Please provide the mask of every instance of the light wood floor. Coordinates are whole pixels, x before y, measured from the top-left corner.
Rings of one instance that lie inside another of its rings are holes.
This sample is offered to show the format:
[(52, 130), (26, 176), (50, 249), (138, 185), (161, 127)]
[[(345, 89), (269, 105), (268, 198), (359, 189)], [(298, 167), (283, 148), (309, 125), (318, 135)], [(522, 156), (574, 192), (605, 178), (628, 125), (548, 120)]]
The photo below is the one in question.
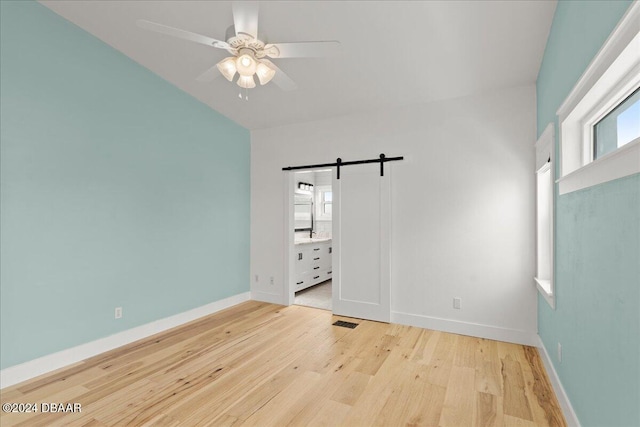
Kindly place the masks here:
[(190, 426), (207, 425), (304, 426), (308, 425), (381, 426), (419, 425), (432, 426), (503, 426), (566, 425), (535, 348), (403, 326), (358, 320), (359, 326), (354, 330), (330, 325), (339, 318), (324, 310), (295, 306), (286, 307), (251, 301), (180, 327), (95, 357), (60, 371), (2, 390), (1, 402), (42, 402), (81, 403), (83, 412), (75, 414), (1, 414), (0, 425), (48, 426), (53, 425), (81, 426), (128, 425)]

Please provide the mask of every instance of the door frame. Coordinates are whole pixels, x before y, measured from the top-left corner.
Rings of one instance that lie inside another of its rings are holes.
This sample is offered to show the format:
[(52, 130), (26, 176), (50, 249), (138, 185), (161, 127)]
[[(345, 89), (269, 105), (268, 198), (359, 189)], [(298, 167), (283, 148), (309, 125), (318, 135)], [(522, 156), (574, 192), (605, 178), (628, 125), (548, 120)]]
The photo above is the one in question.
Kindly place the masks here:
[[(294, 224), (294, 203), (295, 181), (295, 174), (302, 171), (297, 170), (286, 171), (283, 180), (284, 204), (283, 208), (284, 214), (284, 276), (284, 286), (282, 300), (282, 305), (293, 305), (295, 301), (295, 286), (294, 282), (295, 270), (295, 264), (291, 262), (295, 253), (294, 241), (295, 237)], [(332, 177), (335, 171), (335, 167), (319, 167), (316, 169), (309, 169), (310, 173), (318, 170), (331, 170)], [(335, 259), (332, 254), (332, 276), (337, 270), (333, 266), (333, 259)], [(335, 227), (332, 230), (332, 239), (335, 232)], [(314, 210), (316, 208), (314, 199)]]
[(295, 233), (293, 220), (294, 216), (294, 183), (295, 171), (288, 171), (284, 176), (283, 182), (284, 200), (284, 254), (284, 275), (283, 304), (288, 306), (293, 304), (295, 300), (295, 290), (292, 282), (295, 274), (294, 269), (294, 263), (291, 262), (295, 253), (294, 242)]

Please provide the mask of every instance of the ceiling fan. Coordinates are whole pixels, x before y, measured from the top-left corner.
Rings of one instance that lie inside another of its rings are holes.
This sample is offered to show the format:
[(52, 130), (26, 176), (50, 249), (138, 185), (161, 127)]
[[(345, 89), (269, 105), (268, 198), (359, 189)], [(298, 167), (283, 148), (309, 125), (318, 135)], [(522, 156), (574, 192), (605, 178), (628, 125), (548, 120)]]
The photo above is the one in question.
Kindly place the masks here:
[(333, 55), (340, 51), (340, 43), (336, 41), (323, 41), (276, 43), (265, 43), (265, 37), (261, 35), (262, 40), (258, 38), (258, 16), (259, 6), (257, 1), (234, 1), (232, 5), (234, 24), (227, 29), (225, 37), (226, 41), (217, 40), (210, 37), (152, 22), (145, 20), (138, 20), (137, 25), (142, 28), (228, 51), (232, 56), (225, 58), (199, 76), (196, 80), (204, 82), (211, 81), (221, 74), (228, 80), (232, 82), (238, 73), (237, 85), (246, 89), (254, 88), (256, 84), (254, 76), (258, 76), (259, 84), (264, 85), (272, 80), (277, 86), (286, 91), (295, 90), (297, 86), (295, 82), (267, 58), (277, 59), (286, 58), (320, 57)]

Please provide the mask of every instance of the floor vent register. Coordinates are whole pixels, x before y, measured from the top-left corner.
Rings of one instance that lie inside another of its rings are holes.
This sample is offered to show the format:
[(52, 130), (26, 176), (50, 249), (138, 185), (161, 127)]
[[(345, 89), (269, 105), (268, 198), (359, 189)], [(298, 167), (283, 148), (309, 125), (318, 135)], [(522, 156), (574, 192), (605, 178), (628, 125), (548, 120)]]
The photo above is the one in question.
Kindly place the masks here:
[(345, 321), (340, 320), (336, 321), (336, 322), (332, 324), (336, 326), (344, 327), (352, 329), (357, 328), (355, 327), (359, 325), (356, 323), (349, 322)]

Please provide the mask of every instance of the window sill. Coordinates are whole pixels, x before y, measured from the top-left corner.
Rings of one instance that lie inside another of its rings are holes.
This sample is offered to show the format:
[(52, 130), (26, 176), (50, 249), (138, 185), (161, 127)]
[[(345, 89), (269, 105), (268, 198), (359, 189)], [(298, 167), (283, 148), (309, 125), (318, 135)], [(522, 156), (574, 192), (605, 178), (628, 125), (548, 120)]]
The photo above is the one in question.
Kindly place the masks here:
[(561, 195), (593, 186), (640, 172), (640, 139), (636, 139), (614, 151), (564, 176), (556, 181), (559, 185), (559, 194)]
[(544, 280), (533, 277), (536, 283), (536, 286), (539, 292), (544, 298), (553, 310), (555, 308), (555, 297), (551, 290), (552, 289), (552, 285), (550, 280)]

